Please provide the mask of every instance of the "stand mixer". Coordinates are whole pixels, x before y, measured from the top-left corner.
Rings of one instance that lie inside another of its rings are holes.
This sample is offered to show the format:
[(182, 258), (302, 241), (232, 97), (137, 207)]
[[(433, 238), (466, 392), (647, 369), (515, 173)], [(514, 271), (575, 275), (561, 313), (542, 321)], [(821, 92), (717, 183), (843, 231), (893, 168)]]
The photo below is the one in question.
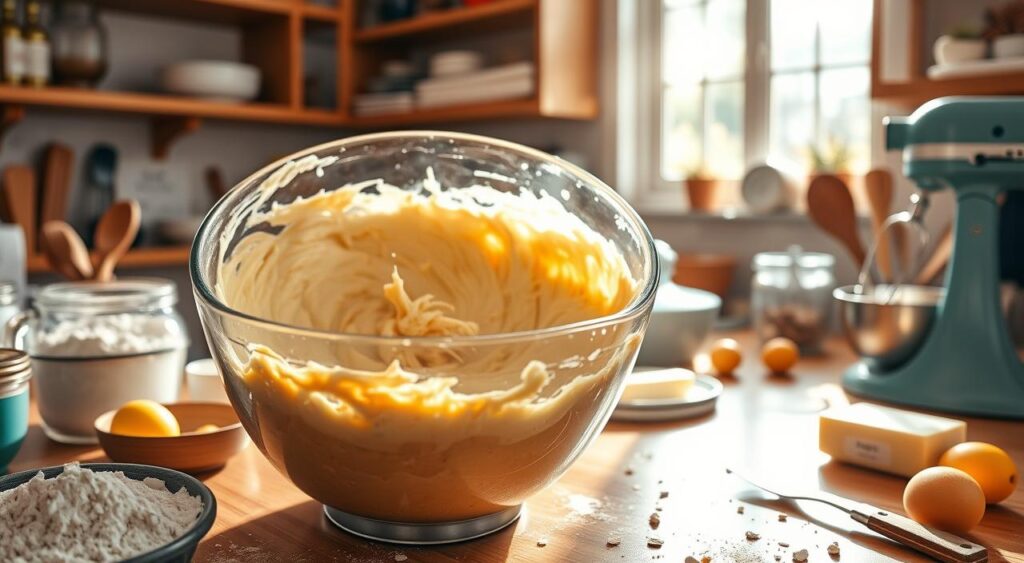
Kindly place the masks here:
[(999, 234), (997, 197), (1004, 191), (1024, 188), (1024, 97), (951, 97), (929, 101), (909, 117), (886, 120), (886, 149), (903, 149), (904, 174), (927, 193), (952, 187), (956, 198), (953, 251), (945, 276), (945, 295), (938, 304), (930, 330), (911, 358), (899, 366), (884, 368), (862, 359), (844, 374), (843, 386), (853, 394), (885, 401), (962, 414), (1024, 419), (1024, 368), (1011, 341), (1000, 307), (998, 246)]

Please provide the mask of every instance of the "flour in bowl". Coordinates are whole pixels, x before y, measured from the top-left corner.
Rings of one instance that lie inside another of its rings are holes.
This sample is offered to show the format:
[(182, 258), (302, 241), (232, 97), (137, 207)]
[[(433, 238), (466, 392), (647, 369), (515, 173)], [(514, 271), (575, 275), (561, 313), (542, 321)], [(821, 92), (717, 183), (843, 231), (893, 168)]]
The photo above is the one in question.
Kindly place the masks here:
[(56, 478), (46, 479), (41, 472), (27, 482), (11, 490), (0, 492), (0, 560), (22, 563), (45, 562), (114, 561), (144, 553), (167, 543), (180, 536), (195, 523), (203, 507), (201, 500), (191, 495), (183, 488), (172, 495), (160, 479), (150, 478), (140, 481), (130, 479), (121, 472), (94, 472), (71, 462)]

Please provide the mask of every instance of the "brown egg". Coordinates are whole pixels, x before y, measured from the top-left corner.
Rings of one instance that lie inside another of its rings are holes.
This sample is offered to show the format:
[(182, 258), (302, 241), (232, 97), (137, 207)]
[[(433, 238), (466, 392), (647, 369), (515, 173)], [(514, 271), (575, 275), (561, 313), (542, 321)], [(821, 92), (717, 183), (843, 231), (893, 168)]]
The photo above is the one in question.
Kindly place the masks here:
[(986, 505), (985, 495), (979, 484), (969, 475), (961, 470), (948, 467), (932, 467), (923, 470), (915, 475), (908, 483), (904, 491), (903, 500), (904, 507), (909, 517), (921, 524), (956, 534), (965, 534), (980, 522), (984, 514)]

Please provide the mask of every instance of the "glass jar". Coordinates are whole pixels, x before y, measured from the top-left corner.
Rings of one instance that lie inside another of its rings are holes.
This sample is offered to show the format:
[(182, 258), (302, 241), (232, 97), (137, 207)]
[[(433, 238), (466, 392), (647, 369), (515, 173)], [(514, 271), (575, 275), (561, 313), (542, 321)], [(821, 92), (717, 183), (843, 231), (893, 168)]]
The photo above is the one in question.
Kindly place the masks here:
[(777, 337), (785, 337), (793, 340), (804, 354), (818, 353), (830, 325), (832, 302), (832, 291), (835, 286), (834, 268), (834, 256), (825, 253), (803, 252), (797, 245), (784, 252), (766, 252), (757, 254), (752, 262), (753, 275), (751, 295), (751, 308), (754, 327), (762, 342)]
[(5, 326), (7, 322), (19, 312), (17, 289), (15, 282), (0, 280), (0, 327)]
[(78, 444), (97, 443), (93, 423), (98, 416), (131, 400), (148, 399), (163, 403), (175, 402), (179, 396), (189, 341), (183, 321), (174, 308), (177, 298), (174, 282), (157, 279), (127, 279), (110, 282), (74, 282), (49, 285), (38, 293), (32, 306), (9, 321), (5, 337), (6, 345), (24, 350), (30, 355), (37, 389), (37, 403), (46, 434), (55, 441)]
[(16, 455), (27, 433), (29, 418), (29, 381), (32, 372), (28, 356), (19, 350), (0, 348), (0, 475), (5, 474), (9, 463)]
[(95, 87), (107, 71), (107, 44), (106, 33), (99, 21), (96, 8), (91, 2), (68, 0), (57, 5), (56, 17), (51, 27), (51, 35), (53, 66), (56, 79), (60, 84), (79, 87)]

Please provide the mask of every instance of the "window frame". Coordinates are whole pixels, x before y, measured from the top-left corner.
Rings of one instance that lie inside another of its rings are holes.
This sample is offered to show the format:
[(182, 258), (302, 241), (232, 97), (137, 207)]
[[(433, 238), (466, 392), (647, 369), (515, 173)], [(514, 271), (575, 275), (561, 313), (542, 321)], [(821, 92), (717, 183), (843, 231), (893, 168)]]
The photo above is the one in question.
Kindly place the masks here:
[[(620, 0), (618, 4), (619, 70), (617, 93), (619, 115), (617, 121), (617, 142), (618, 152), (616, 180), (621, 190), (641, 212), (673, 213), (685, 210), (684, 199), (680, 194), (681, 182), (662, 179), (661, 173), (661, 145), (664, 120), (662, 98), (664, 83), (661, 74), (664, 0)], [(743, 163), (747, 169), (767, 161), (770, 143), (771, 87), (772, 70), (770, 56), (770, 0), (746, 0), (745, 25), (745, 47), (746, 66), (743, 78), (744, 105), (743, 120)], [(822, 70), (861, 67), (860, 63), (822, 66), (817, 52), (813, 70), (815, 77), (815, 120), (820, 119), (820, 96), (818, 84)], [(816, 48), (820, 48), (820, 29), (815, 28)], [(870, 139), (874, 140), (876, 127), (872, 122)], [(705, 79), (700, 83), (706, 86), (709, 80)], [(868, 147), (870, 157), (874, 147)], [(791, 72), (780, 70), (778, 74)]]

